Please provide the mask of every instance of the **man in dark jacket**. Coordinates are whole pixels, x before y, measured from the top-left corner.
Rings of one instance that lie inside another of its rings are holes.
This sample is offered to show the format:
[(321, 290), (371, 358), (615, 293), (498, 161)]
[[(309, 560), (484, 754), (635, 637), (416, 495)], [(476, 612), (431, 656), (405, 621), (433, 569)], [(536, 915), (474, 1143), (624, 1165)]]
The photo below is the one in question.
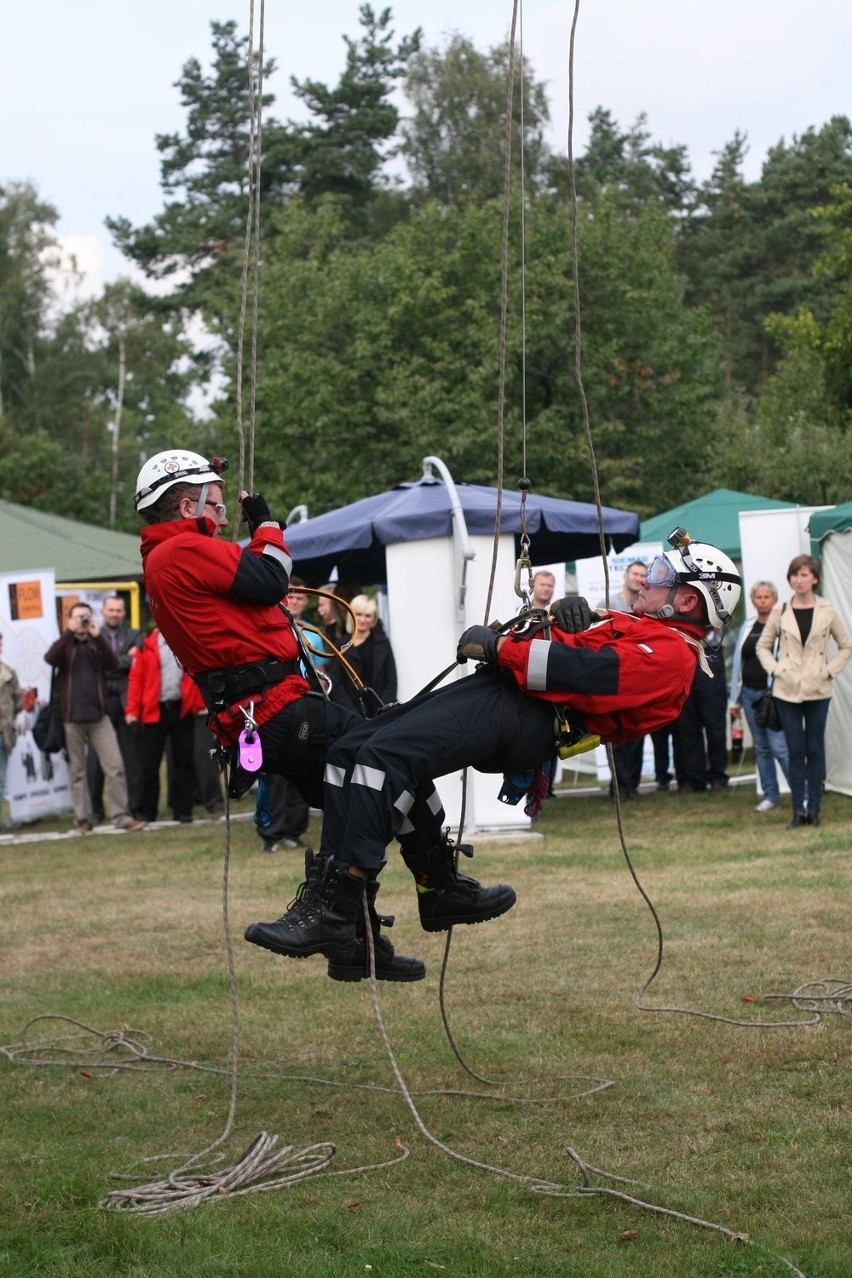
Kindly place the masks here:
[(95, 751), (105, 777), (106, 805), (113, 823), (118, 829), (137, 830), (146, 824), (129, 814), (125, 773), (114, 729), (107, 714), (107, 696), (105, 672), (116, 667), (116, 656), (100, 632), (89, 605), (81, 602), (71, 606), (67, 628), (45, 654), (45, 662), (57, 669), (59, 702), (65, 730), (71, 796), (79, 833), (89, 833), (93, 828), (93, 814), (86, 770), (86, 749)]
[[(128, 794), (128, 809), (134, 816), (139, 814), (141, 755), (139, 734), (126, 724), (128, 678), (134, 651), (142, 642), (142, 631), (125, 625), (126, 605), (120, 595), (112, 594), (104, 599), (101, 610), (103, 625), (101, 633), (116, 657), (116, 667), (105, 671), (107, 698), (106, 712), (115, 731), (124, 768)], [(104, 811), (103, 795), (104, 777), (96, 752), (88, 751), (87, 774), (92, 806), (96, 821), (103, 819)]]

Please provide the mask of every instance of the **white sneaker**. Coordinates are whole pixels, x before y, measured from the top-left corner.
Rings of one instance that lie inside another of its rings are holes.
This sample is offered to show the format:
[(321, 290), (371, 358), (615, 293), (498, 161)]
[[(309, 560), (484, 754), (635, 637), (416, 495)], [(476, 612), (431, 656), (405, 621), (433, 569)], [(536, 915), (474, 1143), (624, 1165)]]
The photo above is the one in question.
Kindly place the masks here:
[(771, 801), (765, 798), (753, 809), (757, 812), (767, 812), (779, 808), (780, 803)]

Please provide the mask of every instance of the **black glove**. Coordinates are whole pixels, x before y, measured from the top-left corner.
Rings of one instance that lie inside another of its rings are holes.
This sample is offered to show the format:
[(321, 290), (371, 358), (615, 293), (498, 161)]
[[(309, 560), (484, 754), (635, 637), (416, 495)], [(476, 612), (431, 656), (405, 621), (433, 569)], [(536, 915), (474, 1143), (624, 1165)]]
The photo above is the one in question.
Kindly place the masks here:
[(551, 607), (550, 611), (554, 618), (557, 626), (566, 633), (578, 633), (586, 630), (591, 626), (594, 616), (585, 598), (577, 595), (569, 595), (559, 600)]
[(457, 650), (457, 661), (462, 664), (469, 658), (479, 661), (497, 663), (497, 645), (501, 634), (487, 626), (481, 625), (474, 625), (466, 630), (459, 639)]
[(252, 536), (261, 524), (272, 520), (272, 516), (265, 498), (259, 494), (249, 494), (241, 502), (242, 516), (248, 524)]

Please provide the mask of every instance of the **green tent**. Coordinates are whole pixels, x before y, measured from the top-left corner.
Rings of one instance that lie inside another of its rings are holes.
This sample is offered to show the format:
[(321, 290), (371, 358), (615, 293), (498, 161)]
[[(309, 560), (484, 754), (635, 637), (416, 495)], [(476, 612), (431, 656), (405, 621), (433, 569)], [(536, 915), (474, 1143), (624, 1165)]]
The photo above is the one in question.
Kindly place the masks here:
[(142, 577), (142, 568), (138, 536), (112, 531), (102, 527), (83, 523), (0, 500), (0, 572), (14, 572), (31, 569), (54, 569), (57, 581), (95, 582)]
[(683, 526), (694, 539), (709, 542), (737, 561), (742, 558), (738, 515), (742, 511), (795, 508), (795, 503), (776, 500), (724, 488), (720, 488), (646, 520), (641, 523), (641, 542), (665, 542), (668, 535), (676, 526)]
[(815, 555), (820, 555), (820, 544), (827, 535), (834, 532), (843, 532), (852, 529), (852, 500), (827, 510), (818, 511), (811, 515), (809, 522), (808, 529)]

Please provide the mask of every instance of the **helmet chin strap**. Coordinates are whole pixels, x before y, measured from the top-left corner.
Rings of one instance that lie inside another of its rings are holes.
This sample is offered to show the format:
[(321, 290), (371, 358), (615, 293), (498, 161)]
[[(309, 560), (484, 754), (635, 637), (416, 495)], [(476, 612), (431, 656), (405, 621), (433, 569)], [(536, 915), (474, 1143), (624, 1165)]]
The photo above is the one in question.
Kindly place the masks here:
[(673, 607), (673, 603), (678, 587), (678, 582), (669, 589), (665, 604), (659, 609), (655, 611), (646, 611), (644, 615), (656, 619), (669, 619), (675, 615), (675, 611)]
[(201, 518), (204, 514), (204, 509), (207, 502), (209, 490), (209, 482), (206, 482), (201, 485), (195, 512), (195, 518)]

